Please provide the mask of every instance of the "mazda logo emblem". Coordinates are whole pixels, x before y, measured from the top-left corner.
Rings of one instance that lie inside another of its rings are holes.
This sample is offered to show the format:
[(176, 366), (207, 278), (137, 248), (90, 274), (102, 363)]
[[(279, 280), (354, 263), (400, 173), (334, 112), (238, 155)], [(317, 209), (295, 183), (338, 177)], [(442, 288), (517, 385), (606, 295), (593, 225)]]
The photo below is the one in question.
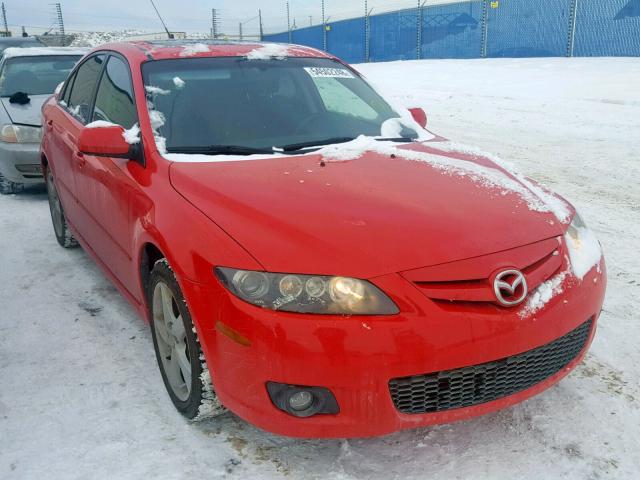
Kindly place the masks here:
[(497, 274), (494, 280), (494, 289), (497, 301), (504, 306), (511, 307), (521, 304), (527, 298), (528, 290), (526, 279), (523, 273), (517, 270), (506, 270)]

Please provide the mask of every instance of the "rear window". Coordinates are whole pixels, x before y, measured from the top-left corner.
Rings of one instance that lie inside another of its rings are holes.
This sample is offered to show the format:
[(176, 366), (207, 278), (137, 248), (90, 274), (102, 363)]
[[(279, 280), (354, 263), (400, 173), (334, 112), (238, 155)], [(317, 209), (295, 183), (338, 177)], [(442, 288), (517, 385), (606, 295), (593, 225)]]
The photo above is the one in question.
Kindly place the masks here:
[(7, 59), (0, 75), (0, 96), (6, 97), (21, 92), (32, 95), (52, 94), (57, 86), (66, 79), (69, 73), (81, 57), (77, 55), (67, 56), (41, 56), (13, 57)]

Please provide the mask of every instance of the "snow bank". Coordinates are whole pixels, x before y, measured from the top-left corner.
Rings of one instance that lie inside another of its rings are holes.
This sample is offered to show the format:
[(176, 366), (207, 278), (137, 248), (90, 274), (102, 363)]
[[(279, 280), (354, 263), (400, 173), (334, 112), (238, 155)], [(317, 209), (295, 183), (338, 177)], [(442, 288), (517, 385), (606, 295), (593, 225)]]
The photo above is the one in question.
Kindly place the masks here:
[(186, 57), (195, 55), (199, 53), (206, 53), (210, 51), (209, 46), (203, 43), (194, 43), (196, 44), (191, 44), (184, 47), (182, 52), (180, 54), (181, 57)]
[(289, 53), (289, 49), (287, 46), (278, 44), (266, 44), (251, 51), (245, 56), (249, 60), (263, 60), (276, 59), (281, 60), (287, 57)]

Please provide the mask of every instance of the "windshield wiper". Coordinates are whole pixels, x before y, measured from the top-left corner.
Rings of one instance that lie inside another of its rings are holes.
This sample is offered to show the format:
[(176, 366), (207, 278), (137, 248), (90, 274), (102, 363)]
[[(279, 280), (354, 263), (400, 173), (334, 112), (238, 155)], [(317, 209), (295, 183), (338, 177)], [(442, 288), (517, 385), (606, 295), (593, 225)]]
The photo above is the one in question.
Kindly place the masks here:
[(208, 146), (195, 146), (173, 147), (166, 148), (168, 153), (200, 154), (211, 155), (241, 155), (264, 154), (272, 154), (275, 152), (270, 148), (257, 148), (233, 145), (212, 145)]
[(323, 140), (319, 140), (299, 143), (286, 145), (278, 148), (275, 150), (281, 150), (285, 152), (291, 152), (307, 148), (324, 146), (332, 144), (336, 144), (349, 142), (354, 140), (354, 137), (336, 137)]
[(376, 138), (377, 141), (381, 141), (400, 142), (398, 143), (405, 142), (413, 142), (417, 140), (417, 137), (392, 137), (388, 138)]

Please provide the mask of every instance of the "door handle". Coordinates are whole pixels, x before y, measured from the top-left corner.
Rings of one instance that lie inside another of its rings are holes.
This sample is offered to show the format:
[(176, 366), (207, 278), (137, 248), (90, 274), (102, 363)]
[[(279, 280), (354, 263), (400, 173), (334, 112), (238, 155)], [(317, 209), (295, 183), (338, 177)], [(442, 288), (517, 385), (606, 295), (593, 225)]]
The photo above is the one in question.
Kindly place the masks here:
[(53, 120), (49, 120), (46, 122), (47, 128), (47, 130), (51, 130), (53, 127)]

